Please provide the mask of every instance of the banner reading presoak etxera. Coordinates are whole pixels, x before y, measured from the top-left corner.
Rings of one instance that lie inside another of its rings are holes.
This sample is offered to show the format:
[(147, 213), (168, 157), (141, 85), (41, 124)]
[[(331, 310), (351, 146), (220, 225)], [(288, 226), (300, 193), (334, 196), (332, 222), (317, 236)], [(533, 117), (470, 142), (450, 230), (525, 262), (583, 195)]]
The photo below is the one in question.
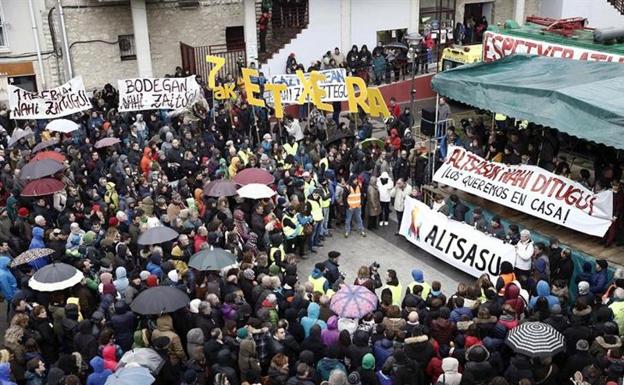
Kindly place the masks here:
[(193, 75), (185, 78), (138, 78), (118, 80), (119, 98), (119, 112), (146, 110), (147, 109), (174, 109), (183, 108), (193, 103), (198, 96), (200, 91), (200, 87)]
[(53, 119), (86, 110), (92, 108), (91, 103), (86, 93), (82, 79), (83, 78), (79, 76), (58, 87), (40, 92), (31, 92), (15, 86), (8, 85), (9, 106), (10, 106), (12, 119)]
[(499, 275), (500, 266), (503, 261), (508, 261), (513, 265), (515, 261), (515, 251), (514, 246), (494, 237), (485, 234), (464, 223), (458, 222), (448, 218), (444, 215), (431, 209), (425, 204), (413, 198), (406, 197), (403, 217), (400, 229), (400, 234), (420, 248), (442, 260), (475, 277), (479, 277), (486, 272), (492, 277)]
[(613, 209), (613, 195), (611, 191), (605, 191), (595, 194), (580, 184), (567, 178), (554, 174), (536, 166), (526, 165), (511, 166), (488, 161), (460, 147), (450, 146), (446, 160), (434, 175), (434, 181), (456, 188), (537, 217), (593, 236), (603, 236), (610, 227)]

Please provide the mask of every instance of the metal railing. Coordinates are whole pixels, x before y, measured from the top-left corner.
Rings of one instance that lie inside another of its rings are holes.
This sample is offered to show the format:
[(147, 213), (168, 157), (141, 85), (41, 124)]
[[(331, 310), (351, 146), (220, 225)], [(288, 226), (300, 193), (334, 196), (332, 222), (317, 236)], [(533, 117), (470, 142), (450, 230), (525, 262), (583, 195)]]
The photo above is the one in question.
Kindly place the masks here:
[(608, 2), (620, 12), (620, 14), (624, 15), (624, 0), (607, 0)]

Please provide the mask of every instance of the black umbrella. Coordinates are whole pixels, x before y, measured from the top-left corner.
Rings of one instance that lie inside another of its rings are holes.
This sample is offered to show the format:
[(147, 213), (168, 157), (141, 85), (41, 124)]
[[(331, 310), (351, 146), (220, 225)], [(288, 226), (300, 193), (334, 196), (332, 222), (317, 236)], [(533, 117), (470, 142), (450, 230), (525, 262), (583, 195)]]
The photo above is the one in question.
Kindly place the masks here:
[(20, 175), (20, 179), (25, 180), (32, 180), (41, 178), (53, 175), (60, 171), (64, 170), (65, 166), (64, 164), (52, 159), (40, 159), (42, 160), (32, 161), (26, 164), (21, 170)]
[(219, 197), (223, 196), (228, 197), (237, 195), (237, 191), (238, 187), (234, 182), (227, 180), (214, 180), (207, 184), (204, 190), (204, 195), (211, 197)]
[(215, 248), (209, 247), (199, 251), (190, 258), (188, 265), (191, 267), (201, 271), (215, 271), (220, 270), (235, 263), (236, 263), (236, 256), (227, 250), (220, 248)]
[(145, 315), (159, 315), (165, 313), (170, 313), (180, 309), (189, 304), (190, 300), (187, 294), (177, 288), (169, 286), (156, 286), (148, 289), (140, 293), (132, 302), (130, 306), (132, 311), (138, 314)]
[(509, 331), (506, 340), (506, 344), (515, 352), (531, 357), (551, 357), (560, 352), (565, 350), (566, 345), (564, 336), (550, 325), (542, 322), (525, 322)]
[(84, 277), (83, 273), (71, 265), (63, 263), (52, 263), (38, 270), (29, 280), (29, 286), (34, 290), (44, 292), (49, 292), (67, 289), (79, 283)]
[(45, 141), (43, 141), (39, 143), (33, 147), (32, 152), (37, 152), (44, 149), (55, 145), (59, 143), (59, 140), (55, 138), (53, 138), (53, 139)]
[(327, 140), (326, 145), (336, 142), (344, 138), (351, 138), (356, 136), (353, 132), (345, 130), (336, 130)]
[(137, 243), (140, 245), (153, 245), (167, 242), (172, 240), (178, 237), (179, 233), (172, 229), (166, 226), (157, 226), (148, 229), (143, 233), (139, 236)]

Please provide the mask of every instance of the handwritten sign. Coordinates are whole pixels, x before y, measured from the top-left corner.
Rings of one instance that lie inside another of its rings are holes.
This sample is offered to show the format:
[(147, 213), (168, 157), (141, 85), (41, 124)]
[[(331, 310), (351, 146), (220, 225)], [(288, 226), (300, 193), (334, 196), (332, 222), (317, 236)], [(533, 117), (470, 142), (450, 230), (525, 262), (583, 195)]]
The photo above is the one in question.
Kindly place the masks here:
[(119, 111), (122, 112), (155, 109), (177, 109), (186, 107), (193, 103), (195, 99), (199, 96), (200, 88), (193, 75), (185, 78), (138, 78), (118, 80), (119, 98)]
[[(324, 102), (345, 101), (348, 99), (346, 87), (346, 70), (341, 68), (339, 69), (332, 69), (317, 71), (321, 74), (325, 76), (325, 80), (319, 82), (318, 87), (324, 91), (326, 96), (321, 99)], [(273, 76), (269, 79), (269, 83), (274, 84), (284, 84), (288, 87), (281, 94), (282, 103), (287, 104), (299, 104), (298, 100), (300, 96), (306, 89), (296, 74), (282, 74)], [(304, 73), (305, 79), (309, 79), (311, 73)], [(267, 92), (265, 98), (269, 97)]]
[(40, 92), (31, 92), (15, 86), (8, 85), (9, 103), (11, 111), (11, 118), (16, 119), (52, 119), (68, 115), (90, 109), (92, 105), (86, 93), (82, 79), (83, 78), (79, 76), (58, 87)]

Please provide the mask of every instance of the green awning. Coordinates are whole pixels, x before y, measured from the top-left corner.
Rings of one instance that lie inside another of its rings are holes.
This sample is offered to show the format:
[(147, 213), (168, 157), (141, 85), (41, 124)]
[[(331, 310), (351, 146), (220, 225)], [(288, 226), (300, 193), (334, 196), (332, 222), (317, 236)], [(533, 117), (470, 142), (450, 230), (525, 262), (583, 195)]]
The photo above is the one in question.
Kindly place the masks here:
[(580, 61), (536, 56), (514, 55), (495, 62), (465, 65), (434, 75), (432, 82), (432, 88), (441, 95), (472, 106), (550, 127), (576, 137), (618, 148), (624, 149), (624, 113), (624, 65), (617, 63)]

